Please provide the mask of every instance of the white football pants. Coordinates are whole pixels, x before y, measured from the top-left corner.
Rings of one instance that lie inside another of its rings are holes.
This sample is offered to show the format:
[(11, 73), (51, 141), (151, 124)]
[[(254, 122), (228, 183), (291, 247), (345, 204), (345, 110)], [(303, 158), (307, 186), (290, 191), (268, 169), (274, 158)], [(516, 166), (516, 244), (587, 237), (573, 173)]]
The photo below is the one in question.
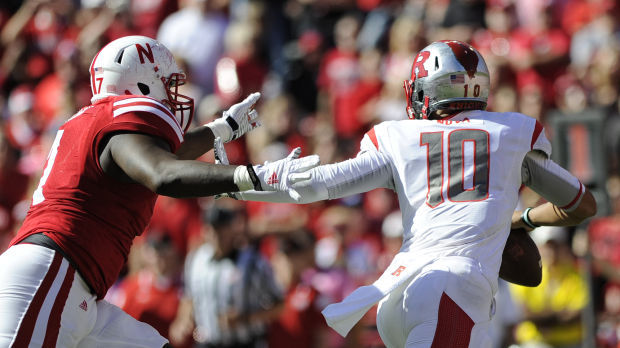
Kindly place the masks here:
[(492, 287), (473, 259), (462, 257), (446, 257), (429, 264), (416, 276), (393, 291), (379, 303), (377, 315), (377, 325), (381, 338), (388, 348), (491, 348), (491, 341), (489, 331), (491, 318), (494, 311), (494, 303)]
[(67, 261), (57, 251), (44, 247), (26, 243), (12, 246), (0, 256), (0, 348), (13, 347), (60, 347), (64, 348), (83, 347), (132, 347), (159, 348), (168, 342), (152, 327), (133, 318), (117, 307), (103, 300), (97, 301), (82, 278)]

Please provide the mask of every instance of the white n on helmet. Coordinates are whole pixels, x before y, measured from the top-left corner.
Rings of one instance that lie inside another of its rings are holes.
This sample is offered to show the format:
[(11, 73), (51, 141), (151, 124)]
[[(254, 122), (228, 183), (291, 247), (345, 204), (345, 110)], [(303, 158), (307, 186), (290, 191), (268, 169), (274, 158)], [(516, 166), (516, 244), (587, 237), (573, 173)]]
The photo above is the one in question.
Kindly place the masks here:
[(412, 66), (411, 79), (404, 82), (404, 86), (407, 100), (407, 109), (408, 117), (417, 119), (438, 118), (436, 111), (441, 110), (446, 111), (446, 114), (467, 110), (486, 110), (490, 84), (489, 73), (485, 61), (478, 51), (468, 44), (456, 40), (449, 41), (435, 41), (420, 51), (415, 58)]
[(194, 99), (179, 93), (178, 88), (186, 82), (186, 76), (177, 65), (171, 52), (164, 46), (154, 39), (143, 36), (128, 36), (112, 41), (97, 53), (92, 62), (90, 68), (91, 88), (93, 95), (91, 102), (110, 96), (127, 95), (144, 95), (160, 101), (170, 109), (176, 116), (184, 132), (188, 129), (193, 117), (194, 107)]

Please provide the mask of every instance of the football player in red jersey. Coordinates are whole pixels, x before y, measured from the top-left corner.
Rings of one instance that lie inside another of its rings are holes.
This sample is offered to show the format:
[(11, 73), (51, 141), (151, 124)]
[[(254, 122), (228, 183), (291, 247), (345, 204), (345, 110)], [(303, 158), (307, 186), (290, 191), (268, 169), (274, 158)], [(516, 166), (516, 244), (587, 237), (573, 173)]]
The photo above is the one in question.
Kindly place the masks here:
[[(318, 156), (299, 158), (300, 150), (296, 149), (285, 159), (260, 166), (237, 166), (208, 164), (194, 159), (212, 149), (215, 137), (229, 142), (258, 126), (257, 114), (253, 107), (260, 95), (255, 93), (233, 106), (214, 122), (188, 131), (194, 109), (193, 100), (178, 91), (186, 79), (168, 49), (155, 40), (140, 36), (129, 36), (112, 41), (95, 56), (90, 67), (92, 104), (82, 109), (61, 126), (51, 147), (47, 162), (24, 223), (9, 247), (0, 258), (0, 347), (160, 347), (168, 345), (168, 341), (149, 326), (136, 320), (102, 299), (125, 263), (133, 238), (142, 233), (150, 218), (158, 194), (176, 197), (207, 196), (225, 192), (254, 189), (280, 191), (289, 185), (289, 174), (304, 172), (318, 164)], [(296, 191), (286, 189), (291, 195), (297, 197)]]

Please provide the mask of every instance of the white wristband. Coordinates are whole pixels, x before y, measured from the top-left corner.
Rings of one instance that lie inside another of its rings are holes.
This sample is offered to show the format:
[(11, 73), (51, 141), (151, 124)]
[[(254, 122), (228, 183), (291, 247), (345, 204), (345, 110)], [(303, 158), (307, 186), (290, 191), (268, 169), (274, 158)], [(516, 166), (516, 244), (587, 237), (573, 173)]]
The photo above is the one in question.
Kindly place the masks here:
[(241, 165), (236, 168), (234, 172), (233, 179), (235, 184), (236, 184), (240, 191), (245, 191), (254, 189), (254, 185), (250, 175), (246, 166)]
[(205, 125), (205, 126), (210, 128), (213, 133), (215, 138), (220, 137), (224, 143), (231, 141), (233, 136), (233, 132), (230, 126), (223, 118), (219, 118), (215, 120)]
[(522, 214), (522, 219), (525, 224), (531, 228), (534, 229), (538, 227), (540, 227), (540, 225), (534, 224), (529, 218), (529, 213), (532, 209), (533, 208), (529, 207), (525, 209)]

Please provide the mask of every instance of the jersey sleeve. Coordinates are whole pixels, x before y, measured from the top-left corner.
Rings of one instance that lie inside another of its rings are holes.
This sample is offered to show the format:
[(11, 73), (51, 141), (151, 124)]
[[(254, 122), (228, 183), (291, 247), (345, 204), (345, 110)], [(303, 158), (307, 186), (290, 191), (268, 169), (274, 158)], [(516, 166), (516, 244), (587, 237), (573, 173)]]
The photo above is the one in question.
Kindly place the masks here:
[(322, 200), (341, 198), (365, 192), (378, 188), (388, 188), (393, 189), (392, 176), (392, 171), (389, 161), (386, 156), (376, 151), (368, 151), (359, 153), (355, 158), (336, 163), (318, 166), (310, 170), (311, 179), (297, 183), (291, 186), (302, 196), (298, 201), (292, 199), (287, 192), (261, 191), (245, 191), (238, 194), (242, 200), (253, 201), (306, 204)]
[(112, 122), (103, 128), (99, 135), (100, 139), (113, 132), (124, 131), (137, 132), (152, 135), (160, 138), (166, 141), (169, 145), (172, 152), (176, 152), (184, 140), (182, 130), (175, 117), (163, 104), (153, 99), (140, 97), (136, 97), (115, 101), (112, 106), (113, 118)]
[(531, 151), (526, 156), (523, 162), (522, 169), (522, 182), (546, 199), (546, 200), (567, 211), (572, 211), (578, 206), (585, 192), (585, 186), (573, 175), (550, 159), (546, 157), (541, 153), (536, 151)]

